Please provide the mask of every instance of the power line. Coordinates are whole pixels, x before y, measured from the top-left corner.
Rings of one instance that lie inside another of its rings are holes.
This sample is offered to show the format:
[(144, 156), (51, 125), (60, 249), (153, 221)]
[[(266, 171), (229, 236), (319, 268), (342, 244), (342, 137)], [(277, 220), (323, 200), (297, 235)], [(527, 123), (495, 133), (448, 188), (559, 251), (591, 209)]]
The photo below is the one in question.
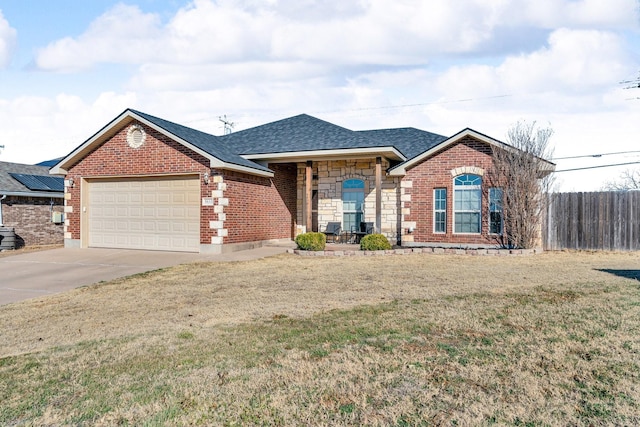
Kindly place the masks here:
[(469, 98), (445, 101), (435, 101), (431, 102), (407, 104), (391, 105), (375, 107), (366, 107), (350, 109), (317, 111), (311, 113), (313, 114), (326, 113), (353, 112), (377, 110), (404, 108), (421, 107), (419, 106), (436, 105), (463, 102), (468, 102), (480, 100), (510, 97), (513, 95), (507, 94), (501, 94), (503, 95), (498, 95), (483, 97), (473, 98)]
[(588, 157), (597, 158), (609, 155), (629, 154), (632, 153), (640, 153), (640, 151), (636, 150), (634, 151), (629, 151), (615, 152), (605, 153), (586, 155), (571, 156), (563, 157), (557, 157), (550, 160), (554, 160), (573, 159), (582, 158), (586, 158)]
[[(338, 113), (361, 112), (380, 110), (385, 110), (420, 107), (431, 105), (439, 105), (455, 103), (468, 102), (483, 100), (511, 97), (511, 94), (503, 94), (499, 95), (496, 95), (484, 97), (468, 98), (452, 100), (436, 101), (420, 103), (389, 105), (374, 107), (367, 107), (348, 109), (336, 109), (324, 110), (308, 111), (307, 114), (327, 114)], [(255, 112), (250, 114), (251, 116), (262, 117), (273, 117), (281, 115), (268, 110), (268, 112)], [(211, 120), (210, 116), (201, 118), (183, 122), (186, 123), (193, 123)], [(280, 113), (283, 114), (298, 114), (291, 109), (289, 113)], [(221, 121), (220, 117), (217, 118)]]
[(601, 165), (577, 168), (567, 169), (556, 171), (555, 172), (555, 173), (566, 172), (584, 170), (602, 168), (609, 167), (622, 166), (629, 165), (640, 164), (640, 160), (636, 162), (621, 163), (615, 164)]

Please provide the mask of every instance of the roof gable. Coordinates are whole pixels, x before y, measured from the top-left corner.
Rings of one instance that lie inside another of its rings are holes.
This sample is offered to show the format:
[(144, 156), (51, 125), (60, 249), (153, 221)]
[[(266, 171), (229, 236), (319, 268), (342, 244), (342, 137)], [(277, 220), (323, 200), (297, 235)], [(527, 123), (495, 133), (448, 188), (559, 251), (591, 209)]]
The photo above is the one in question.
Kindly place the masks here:
[[(450, 137), (432, 146), (418, 155), (405, 162), (395, 166), (389, 170), (389, 174), (393, 176), (401, 176), (405, 174), (407, 170), (413, 167), (437, 153), (448, 148), (457, 143), (466, 137), (471, 137), (488, 144), (491, 146), (509, 150), (516, 150), (515, 148), (503, 142), (476, 131), (470, 128), (466, 128)], [(540, 159), (543, 162), (542, 167), (544, 170), (553, 171), (556, 165), (544, 159)]]
[(79, 161), (91, 151), (103, 143), (124, 127), (135, 121), (142, 123), (148, 126), (210, 160), (210, 166), (216, 168), (237, 170), (243, 172), (266, 176), (274, 175), (268, 168), (246, 159), (231, 151), (219, 141), (219, 137), (131, 109), (127, 109), (68, 155), (61, 160), (52, 168), (51, 173), (66, 174), (65, 169)]

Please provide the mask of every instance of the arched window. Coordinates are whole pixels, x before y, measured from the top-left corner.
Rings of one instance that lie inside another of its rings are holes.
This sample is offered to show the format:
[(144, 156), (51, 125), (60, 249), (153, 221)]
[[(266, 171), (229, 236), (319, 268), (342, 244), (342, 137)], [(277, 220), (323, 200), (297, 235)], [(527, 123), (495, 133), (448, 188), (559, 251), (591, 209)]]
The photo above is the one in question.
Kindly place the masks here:
[(363, 214), (365, 194), (364, 191), (365, 188), (364, 181), (357, 179), (349, 179), (343, 182), (342, 189), (343, 215), (343, 230), (359, 229), (360, 222), (363, 220)]
[(481, 205), (482, 195), (481, 191), (482, 177), (478, 175), (467, 174), (457, 176), (454, 180), (454, 229), (456, 233), (472, 233), (479, 234), (481, 231)]

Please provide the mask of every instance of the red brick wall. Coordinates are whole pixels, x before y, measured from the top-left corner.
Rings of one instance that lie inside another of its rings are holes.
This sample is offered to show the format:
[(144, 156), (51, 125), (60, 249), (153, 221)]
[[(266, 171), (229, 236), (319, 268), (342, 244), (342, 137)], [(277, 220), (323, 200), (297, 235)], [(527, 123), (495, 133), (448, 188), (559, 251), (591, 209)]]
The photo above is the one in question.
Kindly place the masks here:
[[(213, 172), (223, 174), (223, 182), (227, 185), (223, 197), (229, 199), (229, 206), (224, 207), (224, 228), (228, 230), (228, 236), (223, 238), (224, 244), (286, 238), (292, 238), (296, 211), (296, 166), (275, 164), (270, 166), (275, 172), (274, 178), (266, 178), (228, 171), (221, 170)], [(67, 206), (73, 206), (73, 213), (67, 214), (69, 225), (67, 229), (72, 235), (71, 239), (80, 239), (80, 183), (82, 178), (113, 176), (139, 176), (165, 174), (181, 174), (194, 173), (203, 174), (210, 171), (209, 160), (190, 150), (148, 127), (144, 127), (147, 136), (145, 144), (137, 149), (130, 148), (126, 141), (127, 125), (104, 144), (97, 148), (69, 170), (67, 179), (73, 178), (76, 185), (70, 189), (71, 199), (67, 201)], [(210, 228), (210, 221), (218, 221), (218, 214), (214, 212), (214, 206), (200, 206), (200, 243), (211, 244), (211, 238), (217, 235), (217, 231)], [(213, 191), (218, 189), (212, 178), (208, 185), (201, 180), (201, 197), (211, 197)]]
[[(114, 136), (83, 158), (80, 162), (69, 169), (66, 179), (73, 178), (76, 185), (70, 189), (71, 199), (67, 201), (67, 206), (73, 206), (73, 212), (66, 215), (70, 222), (67, 231), (71, 233), (71, 239), (80, 239), (80, 210), (81, 178), (101, 177), (126, 175), (131, 176), (138, 176), (168, 174), (185, 174), (192, 173), (203, 174), (210, 171), (208, 159), (192, 151), (150, 128), (143, 126), (147, 135), (144, 145), (137, 149), (130, 148), (126, 141), (127, 125)], [(201, 243), (211, 244), (211, 230), (209, 230), (209, 221), (216, 219), (212, 207), (201, 207)], [(212, 185), (206, 185), (201, 181), (201, 197), (211, 197)]]
[[(492, 166), (490, 145), (468, 137), (444, 151), (433, 156), (409, 170), (403, 180), (412, 180), (412, 187), (405, 190), (405, 194), (411, 194), (411, 202), (405, 202), (405, 208), (410, 208), (410, 214), (405, 216), (405, 221), (416, 221), (416, 228), (413, 234), (414, 242), (427, 243), (478, 244), (494, 243), (494, 239), (488, 235), (488, 203), (485, 196), (488, 183), (487, 175)], [(467, 234), (453, 234), (453, 177), (450, 170), (466, 166), (481, 167), (485, 172), (483, 179), (483, 195), (481, 215), (481, 235)], [(433, 195), (435, 188), (447, 188), (447, 228), (446, 233), (434, 233), (433, 212)]]
[(236, 243), (276, 239), (282, 239), (293, 238), (295, 228), (296, 210), (296, 185), (297, 169), (295, 164), (270, 164), (269, 168), (276, 172), (272, 179), (225, 171), (224, 182), (228, 185), (223, 197), (229, 198), (229, 206), (225, 208), (226, 220), (224, 224), (229, 236), (224, 238), (224, 243)]
[[(48, 198), (38, 198), (10, 196), (1, 201), (2, 205), (3, 226), (15, 228), (17, 246), (50, 245), (59, 244), (63, 244), (63, 225), (52, 223), (52, 211), (63, 212), (63, 201), (59, 198), (52, 199)], [(53, 206), (50, 204), (53, 200)]]

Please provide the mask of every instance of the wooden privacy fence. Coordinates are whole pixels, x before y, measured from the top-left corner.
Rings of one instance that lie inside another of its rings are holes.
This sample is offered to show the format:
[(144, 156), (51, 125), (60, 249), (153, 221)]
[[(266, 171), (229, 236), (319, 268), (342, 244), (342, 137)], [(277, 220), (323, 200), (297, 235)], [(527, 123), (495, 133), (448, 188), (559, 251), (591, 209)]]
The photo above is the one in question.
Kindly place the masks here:
[(587, 250), (640, 250), (640, 191), (629, 191), (625, 192), (594, 192), (572, 193), (556, 193), (548, 195), (548, 202), (547, 213), (543, 222), (543, 245), (546, 250), (576, 249)]

